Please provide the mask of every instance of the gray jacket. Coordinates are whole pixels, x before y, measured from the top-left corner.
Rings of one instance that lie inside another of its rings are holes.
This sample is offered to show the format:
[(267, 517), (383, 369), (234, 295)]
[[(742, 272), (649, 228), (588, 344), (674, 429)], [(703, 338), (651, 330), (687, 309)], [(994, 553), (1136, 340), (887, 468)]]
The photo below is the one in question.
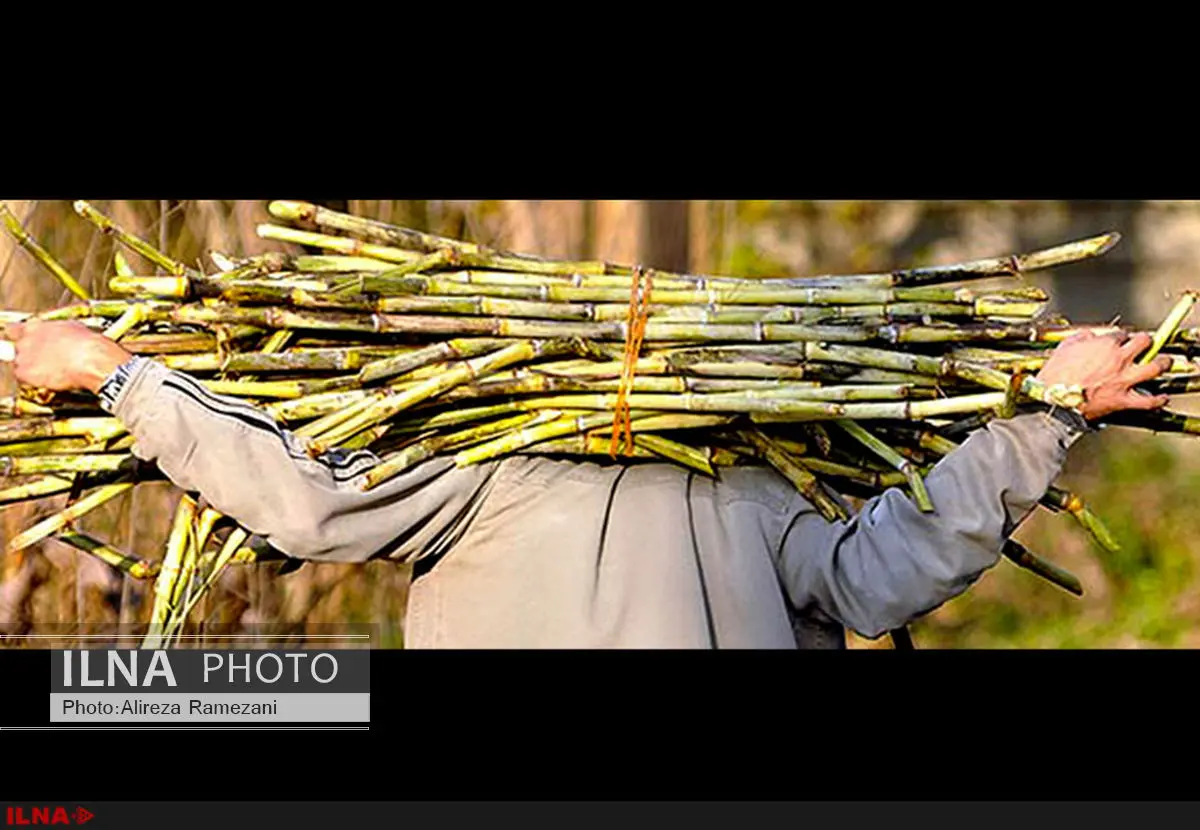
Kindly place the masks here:
[(723, 468), (716, 480), (669, 464), (606, 465), (524, 456), (458, 469), (449, 458), (431, 459), (367, 493), (356, 479), (379, 460), (367, 451), (310, 459), (293, 435), (244, 402), (211, 394), (190, 377), (141, 360), (117, 394), (112, 410), (135, 438), (135, 455), (153, 462), (180, 487), (195, 492), (291, 557), (326, 562), (358, 562), (381, 556), (416, 566), (405, 631), (406, 645), (416, 648), (795, 648), (804, 618), (827, 618), (870, 638), (899, 627), (963, 592), (997, 561), (1003, 543), (1059, 474), (1074, 436), (1066, 426), (1041, 413), (991, 423), (941, 462), (926, 479), (936, 514), (922, 514), (902, 490), (892, 489), (870, 502), (848, 523), (827, 523), (783, 477), (766, 468)]

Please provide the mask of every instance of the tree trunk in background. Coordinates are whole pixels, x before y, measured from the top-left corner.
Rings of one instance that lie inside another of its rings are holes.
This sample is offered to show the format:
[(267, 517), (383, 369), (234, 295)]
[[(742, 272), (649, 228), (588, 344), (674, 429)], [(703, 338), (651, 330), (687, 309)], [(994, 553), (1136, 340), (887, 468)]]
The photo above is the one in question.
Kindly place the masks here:
[(502, 247), (520, 253), (528, 253), (556, 259), (574, 259), (586, 255), (588, 247), (585, 203), (578, 200), (512, 200), (504, 203), (506, 214)]
[(690, 210), (688, 201), (673, 201), (653, 200), (642, 202), (640, 258), (640, 263), (650, 268), (676, 272), (685, 272), (689, 269), (690, 247)]
[(587, 253), (592, 258), (625, 265), (641, 264), (649, 268), (673, 271), (688, 271), (691, 260), (691, 205), (686, 201), (597, 200), (583, 209), (583, 225), (590, 232), (591, 242), (587, 247)]
[(600, 200), (595, 203), (594, 218), (594, 236), (592, 246), (595, 258), (613, 263), (628, 264), (636, 263), (639, 258), (642, 225), (639, 216), (642, 203), (630, 200)]
[(689, 241), (688, 268), (692, 273), (713, 275), (723, 270), (724, 236), (727, 225), (725, 203), (709, 200), (697, 200), (688, 203), (688, 235)]

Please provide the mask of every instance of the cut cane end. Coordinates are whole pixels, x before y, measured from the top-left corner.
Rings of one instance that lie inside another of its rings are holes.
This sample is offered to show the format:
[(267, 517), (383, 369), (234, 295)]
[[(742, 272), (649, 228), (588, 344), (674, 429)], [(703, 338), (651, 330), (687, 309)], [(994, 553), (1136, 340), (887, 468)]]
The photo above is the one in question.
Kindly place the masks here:
[(305, 453), (311, 458), (317, 458), (323, 454), (326, 450), (322, 443), (316, 440), (306, 438), (302, 438), (302, 447)]
[(1104, 255), (1115, 247), (1122, 239), (1121, 234), (1115, 230), (1108, 233), (1097, 237), (1088, 241), (1092, 244), (1093, 256), (1099, 256)]
[(273, 218), (288, 221), (312, 221), (316, 215), (316, 207), (309, 203), (297, 201), (279, 200), (271, 202), (268, 206), (268, 211)]

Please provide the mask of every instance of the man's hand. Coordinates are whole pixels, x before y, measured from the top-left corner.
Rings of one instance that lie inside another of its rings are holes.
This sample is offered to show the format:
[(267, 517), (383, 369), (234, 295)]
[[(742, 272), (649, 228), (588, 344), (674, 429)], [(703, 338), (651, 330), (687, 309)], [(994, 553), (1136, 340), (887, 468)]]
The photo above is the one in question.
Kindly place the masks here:
[(130, 354), (114, 341), (74, 321), (43, 321), (32, 319), (26, 322), (10, 325), (6, 331), (7, 338), (13, 342), (15, 351), (14, 368), (17, 381), (28, 386), (53, 391), (81, 391), (97, 392), (112, 372), (131, 358)]
[(1133, 387), (1158, 377), (1168, 370), (1172, 363), (1170, 357), (1160, 356), (1146, 365), (1139, 365), (1134, 362), (1153, 342), (1150, 334), (1138, 333), (1130, 336), (1120, 333), (1099, 335), (1082, 331), (1062, 342), (1047, 361), (1037, 376), (1038, 380), (1048, 385), (1080, 386), (1084, 390), (1085, 402), (1080, 411), (1085, 418), (1094, 420), (1115, 412), (1132, 409), (1145, 410), (1161, 408), (1169, 402), (1167, 396), (1153, 396), (1137, 391)]

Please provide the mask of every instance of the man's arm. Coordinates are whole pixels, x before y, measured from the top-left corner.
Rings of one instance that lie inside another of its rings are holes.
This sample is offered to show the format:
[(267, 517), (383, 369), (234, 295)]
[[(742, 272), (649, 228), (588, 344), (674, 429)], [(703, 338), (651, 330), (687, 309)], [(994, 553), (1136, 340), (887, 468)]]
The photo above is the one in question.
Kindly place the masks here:
[[(256, 408), (236, 399), (212, 394), (192, 378), (146, 359), (134, 360), (117, 345), (75, 324), (43, 323), (10, 329), (17, 346), (16, 376), (27, 384), (50, 389), (83, 389), (99, 393), (108, 378), (117, 380), (104, 389), (101, 400), (135, 438), (134, 455), (156, 463), (166, 476), (183, 489), (201, 494), (214, 508), (232, 517), (288, 556), (308, 560), (355, 562), (381, 555), (407, 561), (444, 551), (455, 541), (484, 497), (494, 464), (457, 469), (451, 460), (434, 458), (365, 493), (356, 479), (379, 460), (366, 452), (310, 458), (295, 437)], [(126, 377), (116, 370), (128, 366)]]
[(991, 423), (942, 460), (925, 479), (936, 513), (922, 513), (905, 493), (894, 488), (872, 500), (849, 522), (829, 523), (806, 502), (792, 513), (779, 548), (779, 568), (792, 601), (799, 609), (815, 605), (852, 630), (871, 638), (902, 626), (965, 591), (998, 561), (1003, 543), (1038, 502), (1061, 471), (1073, 437), (1065, 425), (1042, 413)]
[[(992, 422), (944, 458), (925, 479), (936, 513), (922, 513), (904, 492), (893, 489), (868, 502), (858, 516), (847, 522), (829, 523), (802, 499), (787, 517), (778, 545), (778, 568), (792, 602), (799, 608), (815, 606), (864, 636), (875, 637), (900, 627), (963, 592), (998, 561), (1004, 541), (1033, 509), (1063, 468), (1068, 450), (1080, 434), (1045, 412)], [(1150, 345), (1150, 336), (1139, 334), (1126, 341), (1109, 337), (1082, 336), (1062, 344), (1038, 375), (1044, 383), (1082, 387), (1086, 400), (1079, 413), (1088, 421), (1122, 409), (1152, 409), (1166, 405), (1167, 398), (1142, 395), (1134, 387), (1163, 373), (1170, 364), (1164, 358), (1140, 367), (1132, 361)]]

